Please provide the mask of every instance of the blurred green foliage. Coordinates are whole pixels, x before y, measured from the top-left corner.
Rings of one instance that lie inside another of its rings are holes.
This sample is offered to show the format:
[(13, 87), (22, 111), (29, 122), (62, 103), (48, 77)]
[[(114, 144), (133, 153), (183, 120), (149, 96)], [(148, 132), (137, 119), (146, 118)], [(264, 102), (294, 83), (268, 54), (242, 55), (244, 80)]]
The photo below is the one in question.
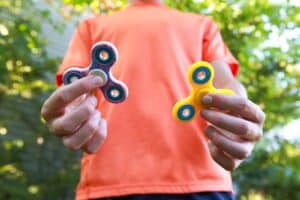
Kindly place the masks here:
[(49, 95), (51, 90), (54, 89), (54, 73), (59, 61), (58, 59), (50, 59), (45, 52), (46, 38), (41, 35), (41, 23), (48, 21), (50, 24), (49, 14), (49, 10), (38, 9), (33, 1), (29, 0), (24, 1), (18, 0), (0, 1), (0, 6), (0, 78), (0, 172), (0, 199), (71, 199), (74, 194), (74, 188), (78, 178), (77, 174), (78, 168), (78, 155), (70, 152), (66, 149), (61, 147), (61, 142), (49, 134), (40, 117), (40, 108), (44, 99)]
[[(298, 141), (287, 141), (278, 136), (283, 126), (293, 119), (300, 118), (300, 69), (299, 65), (300, 45), (300, 7), (293, 4), (287, 0), (276, 4), (269, 0), (204, 0), (200, 1), (186, 0), (166, 0), (168, 5), (183, 11), (200, 13), (212, 16), (219, 25), (224, 39), (241, 64), (239, 79), (244, 83), (248, 90), (250, 99), (259, 104), (267, 114), (265, 132), (272, 131), (258, 144), (254, 154), (233, 174), (238, 194), (240, 199), (252, 199), (257, 196), (262, 199), (300, 199), (300, 145)], [(43, 102), (54, 88), (54, 74), (60, 61), (59, 58), (50, 58), (45, 51), (47, 37), (41, 33), (41, 24), (46, 22), (58, 26), (59, 22), (51, 21), (49, 9), (38, 7), (36, 1), (30, 0), (0, 0), (0, 117), (0, 199), (73, 199), (75, 186), (78, 180), (79, 162), (79, 154), (63, 148), (61, 142), (49, 134), (47, 129), (40, 117), (40, 108)], [(76, 0), (53, 1), (47, 0), (48, 4), (55, 2), (63, 9), (65, 5), (72, 6), (73, 11), (69, 18), (84, 11), (86, 7), (90, 7), (92, 11), (108, 13), (123, 8), (127, 2), (123, 0), (88, 0), (84, 1)]]

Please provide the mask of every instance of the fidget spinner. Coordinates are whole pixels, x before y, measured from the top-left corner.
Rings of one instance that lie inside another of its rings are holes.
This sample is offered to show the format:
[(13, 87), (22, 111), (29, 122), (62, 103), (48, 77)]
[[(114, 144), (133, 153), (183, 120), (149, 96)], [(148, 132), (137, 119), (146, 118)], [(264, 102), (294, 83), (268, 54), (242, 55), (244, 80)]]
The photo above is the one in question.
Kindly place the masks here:
[(197, 62), (190, 67), (187, 74), (188, 75), (188, 79), (192, 87), (192, 90), (189, 96), (186, 98), (177, 102), (174, 106), (172, 112), (173, 117), (177, 120), (181, 122), (187, 122), (192, 120), (200, 110), (205, 106), (201, 103), (202, 101), (202, 97), (209, 93), (221, 94), (234, 95), (233, 91), (226, 89), (217, 89), (214, 87), (212, 82), (214, 77), (214, 70), (210, 63), (205, 62), (201, 61)]
[(84, 77), (88, 75), (93, 75), (100, 76), (103, 80), (103, 84), (99, 87), (107, 101), (114, 103), (121, 103), (127, 98), (128, 94), (128, 90), (126, 85), (122, 82), (114, 78), (111, 72), (111, 67), (114, 65), (118, 58), (118, 52), (116, 47), (112, 44), (108, 42), (102, 42), (96, 43), (93, 47), (91, 51), (91, 61), (90, 65), (85, 68), (76, 67), (70, 68), (64, 72), (63, 77), (63, 83), (66, 85), (71, 83), (76, 80)]

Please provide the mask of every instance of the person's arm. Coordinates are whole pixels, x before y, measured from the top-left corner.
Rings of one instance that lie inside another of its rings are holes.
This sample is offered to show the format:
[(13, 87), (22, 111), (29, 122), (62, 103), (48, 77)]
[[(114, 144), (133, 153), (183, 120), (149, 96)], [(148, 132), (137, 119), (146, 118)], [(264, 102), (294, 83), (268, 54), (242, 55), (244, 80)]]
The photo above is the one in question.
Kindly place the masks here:
[(88, 153), (94, 153), (103, 142), (106, 137), (107, 132), (106, 125), (106, 121), (101, 117), (101, 113), (97, 109), (97, 105), (98, 99), (94, 96), (89, 94), (103, 84), (103, 80), (97, 76), (87, 76), (69, 85), (64, 85), (58, 88), (44, 103), (41, 110), (41, 114), (51, 132), (58, 137), (62, 138), (64, 145), (73, 150), (81, 149)]
[(214, 94), (210, 94), (205, 96), (202, 101), (208, 108), (201, 111), (201, 115), (209, 124), (205, 130), (205, 132), (210, 141), (209, 144), (209, 148), (212, 158), (224, 168), (227, 170), (231, 171), (237, 168), (241, 162), (247, 158), (251, 153), (257, 140), (259, 140), (263, 132), (263, 124), (265, 119), (265, 115), (259, 107), (247, 98), (247, 94), (245, 89), (237, 79), (232, 74), (228, 65), (222, 61), (213, 61), (212, 64), (215, 70), (214, 85), (218, 88), (227, 88), (233, 90), (236, 94), (235, 96)]
[(60, 86), (44, 103), (41, 110), (41, 115), (44, 118), (49, 129), (53, 134), (61, 138), (65, 146), (71, 149), (76, 150), (81, 149), (88, 153), (94, 153), (103, 142), (107, 134), (106, 127), (106, 121), (101, 117), (101, 113), (97, 108), (98, 99), (94, 95), (90, 95), (95, 89), (102, 85), (103, 81), (100, 77), (88, 76), (81, 79), (69, 85), (62, 85), (62, 75), (65, 70), (72, 66), (84, 67), (88, 65), (90, 61), (90, 48), (92, 47), (92, 43), (90, 27), (88, 20), (83, 20), (77, 27), (69, 44), (69, 47), (59, 68), (56, 74), (57, 78), (57, 85)]
[(240, 96), (247, 98), (247, 93), (245, 88), (233, 74), (230, 68), (226, 62), (220, 60), (216, 60), (211, 62), (215, 72), (214, 85), (217, 88), (225, 88), (233, 90), (234, 92)]

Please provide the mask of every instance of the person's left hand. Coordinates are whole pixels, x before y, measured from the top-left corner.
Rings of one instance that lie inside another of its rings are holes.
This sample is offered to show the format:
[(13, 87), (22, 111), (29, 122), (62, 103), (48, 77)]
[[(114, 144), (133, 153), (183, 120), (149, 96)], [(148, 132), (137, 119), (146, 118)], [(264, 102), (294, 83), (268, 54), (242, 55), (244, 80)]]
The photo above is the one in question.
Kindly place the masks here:
[(242, 161), (246, 159), (251, 153), (255, 144), (261, 137), (263, 133), (263, 125), (265, 118), (264, 112), (255, 104), (249, 100), (243, 97), (217, 94), (209, 94), (203, 97), (202, 103), (207, 107), (201, 111), (201, 116), (210, 124), (206, 127), (205, 132), (209, 139), (209, 148), (212, 158), (225, 169), (229, 171), (232, 171), (238, 167)]

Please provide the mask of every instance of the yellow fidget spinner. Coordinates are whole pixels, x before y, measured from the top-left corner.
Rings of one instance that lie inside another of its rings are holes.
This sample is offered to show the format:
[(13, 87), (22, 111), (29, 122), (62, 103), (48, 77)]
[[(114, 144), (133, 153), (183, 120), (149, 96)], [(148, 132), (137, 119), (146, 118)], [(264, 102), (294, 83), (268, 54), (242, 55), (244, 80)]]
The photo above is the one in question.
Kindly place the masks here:
[(214, 70), (211, 64), (203, 61), (199, 61), (192, 65), (189, 69), (187, 75), (188, 75), (188, 79), (192, 87), (192, 90), (189, 96), (186, 98), (177, 102), (174, 106), (172, 112), (173, 117), (177, 120), (181, 122), (187, 122), (193, 120), (196, 115), (204, 106), (201, 102), (202, 102), (202, 97), (209, 93), (221, 94), (234, 95), (233, 91), (226, 89), (217, 89), (214, 87), (212, 82), (214, 77)]

